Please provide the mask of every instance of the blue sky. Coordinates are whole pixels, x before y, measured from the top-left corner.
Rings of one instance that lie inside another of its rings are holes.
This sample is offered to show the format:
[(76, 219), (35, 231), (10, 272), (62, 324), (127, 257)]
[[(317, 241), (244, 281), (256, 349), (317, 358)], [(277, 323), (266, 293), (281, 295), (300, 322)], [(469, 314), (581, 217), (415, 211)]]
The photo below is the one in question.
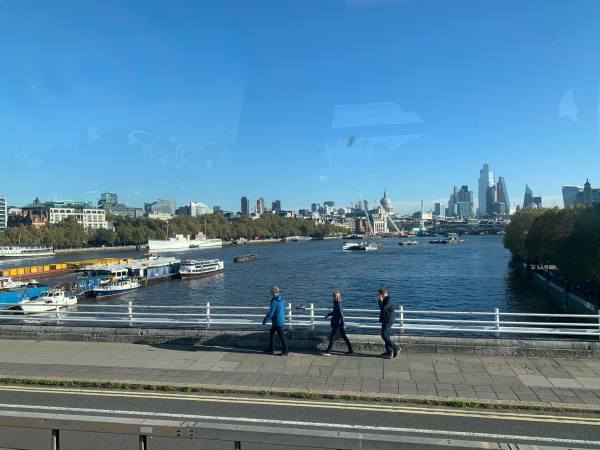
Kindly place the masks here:
[(343, 206), (357, 200), (357, 190), (368, 200), (379, 199), (385, 186), (399, 211), (414, 211), (422, 198), (428, 208), (436, 201), (446, 201), (454, 185), (468, 184), (475, 192), (480, 167), (485, 162), (506, 179), (511, 200), (521, 202), (526, 182), (548, 205), (559, 204), (561, 184), (583, 184), (586, 178), (600, 187), (600, 11), (600, 3), (592, 1), (421, 1), (417, 0), (187, 1), (58, 1), (1, 0), (0, 7), (0, 191), (16, 206), (35, 198), (97, 200), (100, 192), (114, 192), (134, 206), (160, 198), (175, 198), (178, 204), (196, 200), (237, 210), (240, 197), (281, 199), (285, 208), (298, 208), (331, 199)]

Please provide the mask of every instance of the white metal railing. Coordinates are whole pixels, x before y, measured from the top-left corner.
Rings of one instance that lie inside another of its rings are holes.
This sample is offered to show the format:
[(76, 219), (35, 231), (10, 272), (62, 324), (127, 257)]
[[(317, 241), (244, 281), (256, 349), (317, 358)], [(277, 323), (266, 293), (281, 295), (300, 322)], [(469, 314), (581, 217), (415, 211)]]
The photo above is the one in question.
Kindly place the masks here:
[[(167, 327), (225, 328), (230, 327), (253, 327), (262, 326), (262, 321), (268, 308), (264, 306), (217, 306), (208, 302), (200, 305), (142, 305), (131, 302), (120, 304), (79, 304), (73, 307), (26, 315), (13, 310), (4, 310), (0, 316), (0, 324), (5, 323), (17, 324), (72, 325), (101, 324), (106, 326)], [(596, 314), (556, 314), (500, 312), (498, 308), (493, 311), (476, 311), (472, 312), (423, 310), (407, 310), (401, 304), (396, 311), (396, 319), (393, 328), (401, 334), (409, 332), (465, 333), (486, 334), (497, 336), (514, 334), (525, 335), (556, 335), (595, 338), (600, 339), (600, 311)], [(288, 303), (286, 309), (286, 321), (288, 327), (328, 328), (329, 320), (324, 317), (331, 309), (317, 308), (313, 305), (296, 307)], [(367, 331), (379, 330), (379, 309), (345, 308), (345, 321), (348, 328)]]

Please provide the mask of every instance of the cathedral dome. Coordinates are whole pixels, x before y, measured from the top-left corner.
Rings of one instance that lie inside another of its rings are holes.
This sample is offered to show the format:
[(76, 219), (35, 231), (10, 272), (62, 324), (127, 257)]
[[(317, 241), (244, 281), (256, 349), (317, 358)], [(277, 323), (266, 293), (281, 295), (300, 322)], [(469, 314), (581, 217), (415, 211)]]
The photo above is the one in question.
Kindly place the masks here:
[(384, 210), (388, 213), (393, 213), (393, 206), (392, 202), (388, 196), (387, 195), (387, 189), (386, 191), (385, 189), (383, 198), (379, 201)]

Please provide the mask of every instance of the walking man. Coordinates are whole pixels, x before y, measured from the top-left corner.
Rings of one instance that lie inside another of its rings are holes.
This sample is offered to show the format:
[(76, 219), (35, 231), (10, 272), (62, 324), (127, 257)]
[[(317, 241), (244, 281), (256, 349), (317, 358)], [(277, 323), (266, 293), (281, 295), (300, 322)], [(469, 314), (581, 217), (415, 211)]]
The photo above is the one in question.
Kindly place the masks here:
[(276, 334), (277, 332), (282, 348), (281, 356), (286, 356), (289, 354), (287, 345), (284, 334), (283, 328), (285, 325), (285, 308), (286, 310), (285, 300), (278, 286), (272, 286), (270, 291), (272, 297), (269, 310), (263, 320), (263, 326), (270, 320), (272, 324), (269, 332), (270, 336), (269, 346), (263, 351), (266, 353), (273, 354), (274, 349), (273, 344), (275, 332)]
[(343, 310), (341, 303), (341, 292), (333, 292), (333, 311), (327, 314), (325, 318), (331, 317), (331, 329), (328, 347), (322, 354), (324, 356), (329, 356), (338, 332), (345, 342), (348, 350), (346, 354), (350, 355), (354, 353), (352, 346), (345, 332), (345, 324)]
[(393, 302), (388, 293), (387, 289), (378, 289), (378, 300), (380, 311), (379, 320), (381, 324), (381, 336), (385, 344), (385, 352), (381, 355), (388, 359), (397, 357), (399, 350), (397, 346), (394, 343), (391, 337), (391, 333), (395, 315), (395, 310)]

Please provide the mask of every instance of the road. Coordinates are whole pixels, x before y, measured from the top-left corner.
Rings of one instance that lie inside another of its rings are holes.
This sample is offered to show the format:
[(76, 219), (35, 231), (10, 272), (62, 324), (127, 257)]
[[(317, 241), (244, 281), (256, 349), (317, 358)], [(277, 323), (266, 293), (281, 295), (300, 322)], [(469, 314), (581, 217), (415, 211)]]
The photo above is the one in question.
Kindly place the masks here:
[[(492, 442), (535, 444), (542, 447), (600, 449), (600, 416), (595, 415), (488, 409), (484, 410), (390, 403), (374, 403), (333, 400), (298, 399), (236, 395), (193, 393), (175, 393), (144, 391), (125, 391), (1, 385), (0, 390), (0, 411), (19, 411), (115, 417), (197, 421), (308, 429), (329, 430)], [(61, 450), (138, 449), (138, 437), (87, 433), (63, 432), (61, 436)], [(50, 435), (49, 431), (11, 428), (0, 428), (0, 447), (27, 449), (50, 449)], [(148, 449), (232, 449), (234, 443), (180, 439), (151, 438)], [(246, 445), (241, 448), (266, 448), (262, 446)]]

